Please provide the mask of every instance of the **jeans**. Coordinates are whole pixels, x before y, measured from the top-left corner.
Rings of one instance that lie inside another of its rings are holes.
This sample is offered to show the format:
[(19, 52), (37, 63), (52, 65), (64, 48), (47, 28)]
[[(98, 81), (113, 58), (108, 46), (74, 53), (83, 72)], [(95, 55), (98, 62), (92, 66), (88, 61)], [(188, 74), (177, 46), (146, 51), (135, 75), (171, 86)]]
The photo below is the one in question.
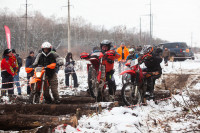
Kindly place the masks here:
[(168, 58), (170, 57), (167, 56), (165, 57), (164, 58), (164, 63), (167, 64), (168, 62)]
[(66, 86), (69, 86), (69, 77), (71, 73), (74, 81), (74, 87), (78, 87), (78, 83), (77, 76), (74, 70), (70, 71), (69, 70), (65, 70), (65, 82)]
[(21, 95), (21, 89), (19, 81), (19, 72), (16, 73), (18, 74), (14, 76), (14, 80), (15, 84), (17, 87), (18, 95)]

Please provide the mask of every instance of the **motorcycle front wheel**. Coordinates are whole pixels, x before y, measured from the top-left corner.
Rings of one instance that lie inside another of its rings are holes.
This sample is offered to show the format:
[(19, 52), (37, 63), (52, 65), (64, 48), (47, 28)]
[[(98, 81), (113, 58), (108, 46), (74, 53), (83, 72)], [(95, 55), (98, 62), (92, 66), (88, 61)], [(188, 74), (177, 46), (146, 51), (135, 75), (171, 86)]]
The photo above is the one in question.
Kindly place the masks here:
[(123, 85), (131, 81), (131, 75), (129, 74), (125, 74), (123, 75), (122, 76), (122, 85)]
[(97, 98), (98, 97), (98, 93), (99, 91), (97, 85), (97, 75), (96, 71), (92, 65), (89, 67), (88, 74), (88, 83), (90, 94), (93, 98)]
[(140, 105), (142, 102), (142, 98), (141, 93), (139, 87), (134, 84), (130, 82), (126, 83), (125, 83), (122, 88), (121, 92), (123, 103), (124, 101), (125, 105), (129, 106), (134, 105)]
[(36, 92), (37, 87), (37, 83), (33, 84), (31, 84), (31, 91), (29, 99), (29, 103), (34, 104), (38, 104), (39, 102), (39, 97), (40, 97), (37, 91)]

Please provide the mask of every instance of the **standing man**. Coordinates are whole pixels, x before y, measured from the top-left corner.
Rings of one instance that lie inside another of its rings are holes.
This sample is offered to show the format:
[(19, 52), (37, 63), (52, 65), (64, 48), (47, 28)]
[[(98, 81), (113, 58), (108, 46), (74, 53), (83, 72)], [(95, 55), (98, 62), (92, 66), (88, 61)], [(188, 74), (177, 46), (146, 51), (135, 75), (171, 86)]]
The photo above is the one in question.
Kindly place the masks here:
[[(14, 94), (13, 81), (14, 79), (13, 78), (16, 73), (14, 72), (18, 69), (18, 65), (15, 57), (12, 53), (12, 50), (10, 49), (6, 49), (3, 54), (3, 58), (1, 62), (1, 71), (2, 83), (6, 83), (7, 84), (2, 84), (2, 88), (4, 89), (8, 89), (8, 95), (10, 95)], [(6, 96), (6, 91), (4, 90), (1, 92), (3, 96)], [(12, 82), (13, 83), (8, 83), (8, 82)]]
[(165, 66), (168, 66), (168, 60), (170, 56), (170, 52), (167, 47), (166, 49), (165, 47), (165, 51), (164, 49), (162, 56), (164, 59)]
[[(29, 55), (26, 59), (26, 62), (25, 67), (29, 67), (33, 64), (35, 59), (34, 54), (34, 52), (32, 51), (30, 51)], [(29, 72), (31, 73), (27, 73), (27, 80), (28, 78), (27, 87), (27, 95), (30, 95), (31, 90), (29, 84), (30, 76), (31, 78), (34, 74), (34, 71)]]
[(108, 84), (109, 92), (109, 101), (114, 101), (114, 98), (116, 89), (116, 85), (115, 80), (113, 75), (115, 71), (114, 70), (114, 60), (119, 58), (121, 56), (118, 53), (113, 50), (109, 50), (111, 49), (111, 46), (112, 42), (108, 40), (103, 40), (100, 44), (101, 51), (104, 53), (108, 52), (110, 53), (109, 56), (104, 57), (103, 60), (102, 64), (105, 65), (106, 71), (106, 80)]
[(20, 69), (22, 66), (22, 60), (19, 55), (18, 53), (17, 55), (15, 49), (12, 49), (12, 52), (15, 57), (17, 60), (18, 66), (18, 70), (16, 70), (16, 75), (15, 73), (14, 80), (15, 84), (17, 87), (18, 95), (21, 95), (21, 89), (19, 79), (19, 75)]
[(121, 73), (121, 65), (123, 65), (124, 66), (126, 59), (129, 54), (129, 52), (128, 47), (127, 49), (124, 42), (122, 42), (120, 47), (117, 49), (117, 53), (121, 55), (120, 56), (118, 59), (119, 65), (119, 73)]

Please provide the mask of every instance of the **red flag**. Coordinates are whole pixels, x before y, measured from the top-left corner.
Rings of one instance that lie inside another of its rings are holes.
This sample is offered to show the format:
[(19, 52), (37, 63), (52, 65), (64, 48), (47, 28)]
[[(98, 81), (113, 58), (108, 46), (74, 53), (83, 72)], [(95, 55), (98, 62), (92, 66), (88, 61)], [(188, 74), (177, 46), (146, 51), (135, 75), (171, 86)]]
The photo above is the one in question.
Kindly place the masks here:
[(7, 45), (8, 49), (11, 49), (11, 37), (10, 30), (8, 26), (4, 25), (6, 36), (7, 41)]

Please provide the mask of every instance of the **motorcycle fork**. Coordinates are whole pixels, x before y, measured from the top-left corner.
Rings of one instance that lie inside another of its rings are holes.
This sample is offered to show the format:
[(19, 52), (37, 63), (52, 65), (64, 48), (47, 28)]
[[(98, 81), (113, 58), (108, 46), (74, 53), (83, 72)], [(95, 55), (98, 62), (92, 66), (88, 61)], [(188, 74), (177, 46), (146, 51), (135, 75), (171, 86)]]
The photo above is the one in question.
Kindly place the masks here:
[(134, 96), (136, 97), (138, 93), (139, 79), (139, 71), (136, 71), (136, 76), (135, 81), (136, 83), (134, 84), (136, 84), (134, 92)]
[(39, 102), (40, 104), (43, 103), (44, 97), (43, 92), (44, 94), (44, 90), (45, 76), (46, 76), (44, 72), (42, 79), (42, 83), (40, 91), (40, 98)]
[(34, 94), (33, 97), (33, 104), (37, 104), (35, 102), (36, 96), (37, 90), (36, 92), (37, 87), (37, 83), (38, 82), (34, 83), (34, 86), (32, 92)]

